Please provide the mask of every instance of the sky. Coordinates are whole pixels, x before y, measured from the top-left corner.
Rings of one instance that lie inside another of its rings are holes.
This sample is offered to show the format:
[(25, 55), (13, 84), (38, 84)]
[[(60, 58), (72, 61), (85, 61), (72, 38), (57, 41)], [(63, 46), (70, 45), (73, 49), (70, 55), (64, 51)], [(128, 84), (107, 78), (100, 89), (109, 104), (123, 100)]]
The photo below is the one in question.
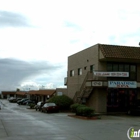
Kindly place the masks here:
[(105, 44), (123, 45), (139, 47), (140, 27), (140, 14), (139, 1), (137, 0), (88, 0), (18, 0), (0, 0), (0, 91), (7, 90), (15, 90), (18, 88), (22, 90), (34, 90), (42, 88), (48, 89), (49, 88), (57, 88), (64, 87), (64, 78), (67, 77), (67, 64), (68, 56), (87, 48), (98, 43)]

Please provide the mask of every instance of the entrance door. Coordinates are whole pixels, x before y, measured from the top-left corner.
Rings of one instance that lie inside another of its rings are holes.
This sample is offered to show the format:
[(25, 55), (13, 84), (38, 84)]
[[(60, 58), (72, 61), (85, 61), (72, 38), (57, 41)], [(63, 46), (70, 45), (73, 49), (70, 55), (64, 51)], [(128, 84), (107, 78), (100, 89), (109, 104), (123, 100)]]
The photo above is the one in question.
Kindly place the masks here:
[(128, 110), (129, 106), (134, 104), (137, 98), (137, 96), (136, 89), (112, 89), (114, 88), (110, 89), (112, 88), (108, 89), (107, 100), (107, 111), (110, 112), (126, 112)]

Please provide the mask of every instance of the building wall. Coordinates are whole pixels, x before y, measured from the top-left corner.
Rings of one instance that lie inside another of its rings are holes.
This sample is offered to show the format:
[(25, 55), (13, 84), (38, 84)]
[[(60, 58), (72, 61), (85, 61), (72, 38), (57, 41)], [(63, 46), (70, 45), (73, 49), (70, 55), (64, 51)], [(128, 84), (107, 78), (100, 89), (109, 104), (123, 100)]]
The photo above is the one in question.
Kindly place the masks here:
[(104, 113), (107, 111), (106, 104), (107, 106), (107, 88), (102, 88), (100, 89), (99, 87), (98, 92), (98, 101), (99, 99), (98, 104), (98, 110), (96, 111)]
[(106, 88), (95, 88), (92, 93), (88, 101), (87, 100), (87, 105), (94, 109), (96, 113), (97, 112), (104, 113), (108, 110), (106, 110), (107, 98), (107, 92)]
[(140, 64), (138, 64), (137, 67), (137, 81), (139, 81), (140, 83)]
[(93, 92), (92, 92), (90, 97), (89, 100), (88, 99), (86, 105), (92, 108), (96, 111), (98, 110), (98, 90), (97, 89), (93, 89)]
[(56, 94), (60, 94), (59, 93), (61, 94), (62, 92), (62, 95), (67, 95), (67, 88), (56, 88)]
[(5, 99), (11, 97), (16, 97), (16, 91), (2, 91), (1, 93), (4, 99), (5, 97)]
[[(102, 62), (98, 61), (98, 71), (107, 71), (107, 63), (106, 62)], [(95, 79), (100, 80), (107, 80), (107, 78), (105, 77), (98, 77)]]
[[(68, 88), (68, 96), (72, 98), (73, 98), (77, 90), (78, 91), (80, 89), (81, 85), (83, 82), (86, 75), (89, 70), (90, 72), (90, 65), (94, 65), (94, 69), (97, 70), (98, 68), (98, 45), (94, 45), (96, 46), (93, 46), (77, 53), (68, 57), (68, 76), (67, 74), (68, 80), (67, 86)], [(78, 68), (82, 68), (82, 75), (78, 75)], [(70, 77), (70, 70), (74, 70), (74, 76), (72, 77)]]

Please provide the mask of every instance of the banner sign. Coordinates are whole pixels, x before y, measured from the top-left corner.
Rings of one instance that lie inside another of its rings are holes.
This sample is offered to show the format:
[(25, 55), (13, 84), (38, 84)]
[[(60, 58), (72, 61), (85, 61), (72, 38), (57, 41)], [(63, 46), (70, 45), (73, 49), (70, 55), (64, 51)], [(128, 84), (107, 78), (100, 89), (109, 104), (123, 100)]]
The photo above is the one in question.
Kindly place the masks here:
[(102, 86), (102, 82), (100, 81), (92, 81), (92, 86)]
[(129, 72), (94, 72), (94, 76), (107, 77), (129, 77)]
[(113, 88), (137, 88), (137, 82), (135, 81), (108, 81), (108, 87)]

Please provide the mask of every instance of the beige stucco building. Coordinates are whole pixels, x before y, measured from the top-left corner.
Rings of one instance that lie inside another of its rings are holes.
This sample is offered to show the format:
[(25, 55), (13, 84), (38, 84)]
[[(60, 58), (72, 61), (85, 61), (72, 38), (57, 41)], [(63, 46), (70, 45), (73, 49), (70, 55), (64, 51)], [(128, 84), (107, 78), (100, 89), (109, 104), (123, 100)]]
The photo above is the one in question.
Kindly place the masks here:
[(67, 90), (68, 96), (72, 98), (76, 102), (80, 103), (84, 103), (89, 106), (93, 108), (96, 112), (100, 112), (119, 111), (119, 112), (126, 111), (129, 106), (134, 103), (136, 99), (140, 99), (140, 47), (123, 46), (111, 45), (101, 44), (97, 44), (86, 49), (76, 53), (68, 57), (68, 65), (67, 78), (65, 78), (65, 85), (67, 85)]

